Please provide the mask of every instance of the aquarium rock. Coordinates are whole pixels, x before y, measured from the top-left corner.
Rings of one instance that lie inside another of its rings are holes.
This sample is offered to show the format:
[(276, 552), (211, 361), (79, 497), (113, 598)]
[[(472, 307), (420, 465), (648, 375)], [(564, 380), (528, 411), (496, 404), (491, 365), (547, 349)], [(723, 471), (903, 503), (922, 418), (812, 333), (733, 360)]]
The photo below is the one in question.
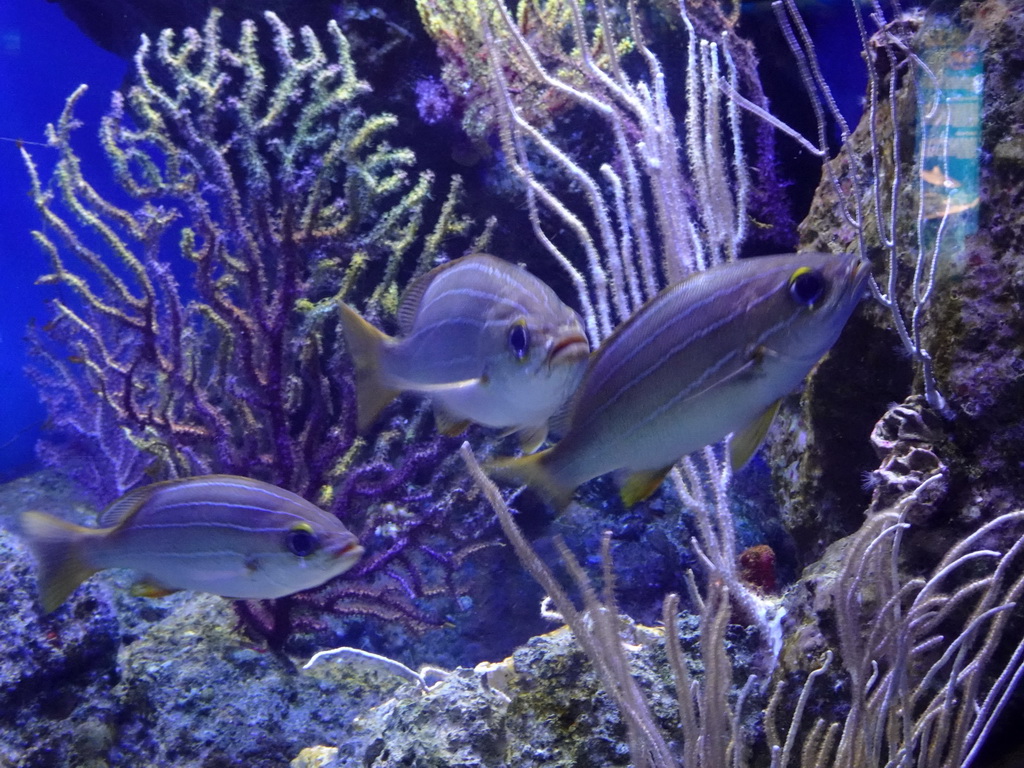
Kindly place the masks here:
[[(572, 766), (630, 766), (624, 722), (599, 685), (592, 668), (566, 627), (532, 639), (502, 663), (482, 663), (473, 669), (460, 668), (425, 692), (410, 684), (403, 685), (390, 700), (358, 717), (355, 723), (364, 737), (365, 751), (355, 761), (339, 763), (344, 767), (395, 768), (402, 766), (459, 766), (463, 768), (568, 768)], [(657, 716), (674, 728), (675, 704), (661, 638), (663, 631), (626, 623), (625, 636), (633, 671), (652, 700)]]

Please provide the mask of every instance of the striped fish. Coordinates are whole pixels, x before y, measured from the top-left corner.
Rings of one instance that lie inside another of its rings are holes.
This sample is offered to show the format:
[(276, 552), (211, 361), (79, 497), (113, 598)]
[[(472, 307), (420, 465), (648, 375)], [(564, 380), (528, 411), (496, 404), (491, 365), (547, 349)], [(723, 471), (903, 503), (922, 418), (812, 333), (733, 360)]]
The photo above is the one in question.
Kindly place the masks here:
[(317, 586), (353, 567), (364, 550), (338, 519), (291, 492), (260, 481), (229, 475), (211, 475), (157, 483), (129, 492), (101, 513), (98, 528), (81, 527), (41, 512), (28, 512), (22, 515), (22, 531), (38, 562), (41, 602), (46, 613), (56, 609), (90, 575), (109, 568), (132, 568), (143, 573), (142, 593), (155, 595), (181, 589), (198, 590), (238, 599), (272, 599)]
[(455, 435), (471, 422), (519, 433), (524, 450), (535, 450), (546, 439), (548, 418), (568, 400), (581, 376), (590, 350), (580, 317), (560, 300), (550, 287), (524, 269), (489, 255), (478, 254), (456, 259), (432, 270), (410, 285), (399, 311), (400, 338), (391, 338), (372, 326), (345, 303), (340, 307), (343, 330), (355, 365), (359, 429), (364, 431), (391, 400), (404, 390), (431, 396), (439, 431)]
[(569, 411), (567, 432), (554, 447), (532, 456), (496, 462), (489, 467), (498, 475), (528, 483), (560, 507), (568, 503), (577, 486), (604, 473), (617, 472), (623, 501), (630, 505), (651, 495), (677, 460), (732, 433), (732, 465), (742, 467), (760, 444), (783, 396), (793, 390), (834, 343), (859, 300), (864, 296), (870, 265), (858, 256), (805, 253), (741, 260), (694, 274), (661, 292), (614, 332), (595, 353)]

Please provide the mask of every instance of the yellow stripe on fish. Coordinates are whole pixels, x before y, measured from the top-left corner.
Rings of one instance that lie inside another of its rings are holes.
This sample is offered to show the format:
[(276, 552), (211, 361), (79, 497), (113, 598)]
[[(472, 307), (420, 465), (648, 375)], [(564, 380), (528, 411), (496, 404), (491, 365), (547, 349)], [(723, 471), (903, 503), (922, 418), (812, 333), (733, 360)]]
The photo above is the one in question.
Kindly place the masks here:
[(631, 505), (656, 491), (669, 469), (682, 457), (732, 433), (733, 466), (742, 466), (761, 443), (781, 398), (794, 389), (834, 343), (859, 300), (864, 296), (871, 266), (857, 255), (808, 253), (754, 258), (722, 265), (692, 275), (658, 294), (621, 326), (594, 353), (569, 412), (567, 432), (554, 447), (532, 456), (494, 462), (490, 467), (498, 475), (527, 483), (559, 507), (568, 503), (579, 484), (609, 472), (617, 472), (623, 501)]
[(364, 552), (357, 539), (337, 518), (295, 494), (268, 483), (231, 475), (212, 475), (156, 483), (130, 492), (109, 506), (100, 517), (98, 529), (78, 526), (38, 511), (22, 515), (22, 530), (38, 562), (41, 601), (46, 612), (54, 610), (90, 575), (109, 568), (127, 568), (142, 572), (145, 593), (156, 594), (183, 589), (204, 591), (237, 599), (272, 599), (315, 587), (350, 569)]
[(582, 374), (590, 350), (581, 319), (546, 284), (522, 268), (484, 253), (459, 258), (432, 270), (411, 284), (399, 311), (400, 336), (395, 339), (374, 328), (345, 303), (339, 307), (342, 326), (355, 369), (359, 429), (363, 432), (398, 393), (409, 391), (431, 396), (439, 429), (450, 434), (460, 431), (468, 422), (518, 432), (525, 450), (537, 449), (546, 437), (548, 419), (569, 399)]

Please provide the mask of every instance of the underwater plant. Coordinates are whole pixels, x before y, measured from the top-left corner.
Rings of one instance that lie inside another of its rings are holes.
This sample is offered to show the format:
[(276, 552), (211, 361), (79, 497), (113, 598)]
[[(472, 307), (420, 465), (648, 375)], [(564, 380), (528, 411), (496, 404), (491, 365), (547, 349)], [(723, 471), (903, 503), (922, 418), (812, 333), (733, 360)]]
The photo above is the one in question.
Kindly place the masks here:
[[(873, 514), (856, 534), (838, 543), (817, 574), (802, 587), (815, 592), (816, 621), (808, 610), (787, 641), (788, 653), (806, 656), (807, 648), (823, 646), (819, 664), (796, 683), (770, 668), (738, 670), (725, 634), (736, 608), (725, 576), (706, 558), (702, 592), (691, 582), (699, 620), (700, 677), (692, 673), (680, 642), (679, 595), (665, 596), (662, 637), (677, 701), (677, 733), (667, 733), (632, 672), (616, 600), (610, 536), (606, 532), (601, 549), (603, 591), (599, 594), (569, 548), (557, 540), (558, 553), (580, 595), (581, 609), (522, 534), (501, 494), (480, 467), (466, 443), (461, 452), (471, 474), (493, 505), (506, 535), (527, 571), (542, 585), (560, 619), (569, 626), (624, 721), (632, 764), (639, 768), (752, 766), (767, 758), (772, 768), (792, 766), (846, 768), (889, 765), (964, 768), (972, 763), (1024, 673), (1024, 640), (1014, 642), (1012, 615), (1023, 596), (1024, 510), (1000, 515), (952, 546), (926, 577), (908, 578), (899, 569), (908, 511), (919, 501), (912, 492)], [(751, 699), (768, 699), (756, 728), (748, 722)], [(719, 521), (723, 534), (733, 526), (727, 516)], [(734, 681), (740, 671), (747, 674), (741, 685)]]
[[(136, 82), (124, 94), (115, 92), (99, 136), (126, 202), (103, 196), (85, 175), (72, 146), (76, 106), (86, 87), (73, 93), (47, 139), (58, 154), (52, 186), (43, 182), (33, 158), (23, 150), (44, 228), (34, 234), (52, 267), (37, 283), (58, 288), (49, 322), (30, 333), (39, 364), (32, 371), (48, 409), (51, 429), (39, 446), (44, 461), (71, 474), (106, 502), (144, 481), (214, 473), (245, 475), (284, 487), (340, 516), (370, 553), (343, 581), (328, 585), (315, 597), (287, 598), (275, 606), (242, 605), (242, 617), (277, 643), (304, 623), (291, 616), (292, 608), (378, 615), (422, 629), (432, 620), (413, 600), (445, 588), (463, 550), (472, 548), (487, 532), (468, 505), (451, 502), (445, 467), (454, 445), (422, 424), (425, 410), (396, 413), (371, 442), (357, 435), (352, 371), (338, 331), (337, 302), (344, 298), (375, 319), (394, 316), (400, 276), (431, 267), (448, 235), (468, 235), (469, 223), (454, 212), (460, 185), (454, 182), (430, 232), (421, 231), (433, 176), (412, 171), (415, 157), (385, 139), (395, 117), (366, 114), (360, 103), (368, 88), (356, 75), (347, 40), (335, 23), (328, 24), (329, 49), (306, 27), (296, 36), (269, 12), (270, 41), (261, 41), (255, 22), (244, 22), (235, 46), (221, 40), (217, 10), (202, 30), (164, 31), (156, 42), (144, 37), (135, 59)], [(465, 528), (452, 518), (466, 512), (474, 524)]]
[[(961, 766), (972, 763), (1024, 674), (1024, 647), (1012, 630), (1021, 605), (1019, 499), (981, 510), (976, 503), (957, 514), (964, 527), (938, 552), (915, 551), (923, 530), (944, 504), (950, 475), (936, 437), (929, 446), (910, 430), (878, 471), (879, 495), (857, 532), (834, 545), (783, 602), (754, 592), (737, 569), (734, 526), (728, 505), (731, 477), (719, 446), (684, 459), (673, 473), (673, 489), (698, 519), (699, 580), (691, 574), (689, 599), (699, 620), (702, 676), (694, 680), (676, 637), (679, 598), (671, 594), (665, 601), (665, 645), (678, 696), (679, 744), (663, 733), (634, 677), (623, 644), (607, 540), (602, 551), (604, 594), (600, 598), (567, 546), (557, 548), (584, 605), (579, 609), (514, 524), (510, 511), (466, 444), (462, 453), (477, 483), (487, 493), (524, 567), (541, 583), (593, 666), (626, 727), (633, 765), (750, 765), (861, 766), (888, 765)], [(513, 171), (524, 184), (536, 237), (574, 280), (592, 330), (602, 339), (663, 281), (735, 257), (747, 223), (740, 108), (793, 139), (824, 163), (818, 207), (832, 207), (828, 225), (804, 237), (821, 249), (852, 250), (876, 260), (872, 294), (916, 369), (916, 395), (891, 410), (914, 412), (913, 422), (940, 424), (950, 414), (932, 360), (926, 322), (943, 286), (943, 232), (955, 209), (949, 201), (925, 204), (926, 184), (940, 173), (922, 168), (922, 155), (902, 144), (913, 106), (940, 125), (950, 106), (933, 73), (912, 50), (904, 17), (887, 18), (876, 3), (870, 20), (853, 4), (867, 62), (869, 95), (861, 127), (852, 132), (836, 106), (794, 1), (774, 3), (816, 114), (818, 135), (809, 141), (740, 93), (727, 45), (692, 37), (687, 54), (687, 114), (676, 122), (666, 106), (665, 68), (637, 34), (636, 6), (629, 6), (636, 49), (644, 55), (645, 77), (618, 61), (599, 62), (580, 44), (573, 51), (583, 84), (546, 67), (541, 52), (530, 60), (531, 42), (502, 9), (500, 35), (485, 32), (493, 97), (503, 107), (502, 141)], [(603, 120), (611, 159), (600, 165), (522, 107), (522, 95), (505, 73), (505, 36), (535, 68), (534, 75)], [(756, 629), (763, 649), (758, 668), (744, 668), (725, 641), (725, 628), (732, 621)], [(612, 39), (613, 4), (597, 1), (592, 19), (580, 11), (573, 19), (574, 39)], [(743, 703), (752, 697), (768, 703), (763, 716), (748, 720)], [(844, 144), (833, 160), (826, 135), (835, 123)], [(680, 2), (680, 16), (692, 35), (687, 3)], [(818, 694), (821, 677), (830, 680), (824, 703)], [(543, 175), (537, 170), (546, 161), (559, 172)]]
[[(568, 153), (560, 160), (544, 150), (531, 154), (531, 174), (543, 178), (546, 167), (558, 174), (565, 170), (562, 160), (570, 160), (593, 172), (582, 159), (588, 154), (610, 160), (618, 173), (630, 173), (610, 157), (629, 158), (627, 146), (639, 138), (655, 158), (666, 159), (676, 139), (676, 127), (667, 123), (661, 126), (644, 115), (638, 99), (651, 98), (664, 110), (681, 95), (664, 90), (666, 72), (680, 71), (674, 60), (664, 72), (648, 46), (653, 37), (667, 38), (671, 47), (696, 45), (696, 39), (715, 40), (728, 49), (738, 87), (752, 102), (768, 108), (752, 45), (735, 31), (738, 5), (728, 14), (718, 3), (693, 3), (685, 15), (685, 31), (676, 4), (658, 2), (619, 7), (613, 3), (581, 9), (578, 4), (559, 0), (541, 3), (524, 1), (504, 4), (483, 0), (416, 0), (424, 28), (436, 44), (443, 82), (461, 117), (462, 128), (472, 139), (509, 131), (506, 98), (511, 99), (518, 119), (550, 135), (575, 134), (572, 140), (559, 144)], [(741, 196), (757, 224), (745, 233), (751, 244), (787, 250), (796, 242), (795, 225), (783, 190), (786, 186), (777, 167), (772, 127), (756, 121), (744, 127), (741, 139), (749, 145), (747, 161), (753, 167)], [(717, 99), (701, 100), (716, 90), (699, 84), (700, 78), (713, 73), (693, 70), (695, 47), (687, 58), (687, 82), (688, 122), (706, 119), (712, 126), (719, 108)], [(705, 172), (692, 146), (686, 152), (689, 177), (677, 188), (675, 205), (687, 205), (703, 191), (688, 182), (699, 182)], [(598, 136), (611, 118), (624, 130), (611, 154), (606, 146), (587, 146), (585, 135), (595, 129)], [(659, 72), (647, 71), (655, 92), (643, 95), (634, 74), (653, 65)], [(724, 136), (685, 130), (689, 141), (714, 141)], [(510, 154), (514, 173), (525, 158)], [(577, 122), (582, 114), (598, 118), (596, 124)], [(678, 160), (673, 157), (664, 172), (671, 175)], [(509, 153), (509, 142), (503, 138), (502, 149)], [(628, 185), (623, 189), (634, 195), (637, 189)], [(601, 234), (603, 248), (610, 245)], [(676, 184), (667, 177), (662, 183)]]

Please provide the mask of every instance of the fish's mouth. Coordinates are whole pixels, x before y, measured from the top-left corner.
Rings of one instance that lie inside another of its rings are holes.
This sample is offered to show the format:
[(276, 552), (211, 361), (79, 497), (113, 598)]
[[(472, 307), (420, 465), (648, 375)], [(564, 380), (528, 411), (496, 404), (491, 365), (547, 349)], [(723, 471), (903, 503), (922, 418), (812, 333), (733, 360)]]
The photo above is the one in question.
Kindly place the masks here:
[(861, 257), (857, 257), (850, 268), (849, 273), (849, 280), (852, 287), (860, 294), (867, 290), (867, 282), (872, 272), (872, 267), (871, 263), (868, 259)]
[(568, 363), (576, 363), (584, 360), (590, 355), (590, 347), (588, 339), (581, 334), (573, 333), (560, 338), (549, 350), (547, 358), (548, 365)]
[(365, 550), (358, 542), (354, 541), (339, 545), (331, 548), (330, 553), (333, 559), (343, 559), (353, 563), (357, 561), (364, 554)]

